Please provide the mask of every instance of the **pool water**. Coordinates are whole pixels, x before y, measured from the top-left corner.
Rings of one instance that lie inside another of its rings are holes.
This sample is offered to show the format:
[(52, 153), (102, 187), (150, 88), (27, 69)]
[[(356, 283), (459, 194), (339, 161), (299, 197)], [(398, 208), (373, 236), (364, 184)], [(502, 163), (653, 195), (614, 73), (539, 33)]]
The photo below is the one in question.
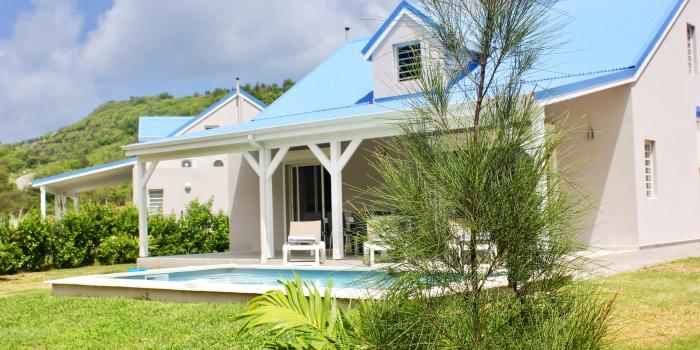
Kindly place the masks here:
[(119, 279), (186, 282), (196, 280), (205, 280), (209, 283), (226, 284), (236, 284), (270, 286), (279, 286), (278, 280), (294, 279), (294, 273), (300, 276), (303, 282), (313, 284), (319, 287), (326, 287), (331, 279), (333, 288), (354, 288), (358, 289), (375, 288), (384, 280), (386, 274), (378, 271), (326, 270), (301, 270), (279, 269), (231, 268), (212, 269), (154, 274), (145, 274), (115, 277)]

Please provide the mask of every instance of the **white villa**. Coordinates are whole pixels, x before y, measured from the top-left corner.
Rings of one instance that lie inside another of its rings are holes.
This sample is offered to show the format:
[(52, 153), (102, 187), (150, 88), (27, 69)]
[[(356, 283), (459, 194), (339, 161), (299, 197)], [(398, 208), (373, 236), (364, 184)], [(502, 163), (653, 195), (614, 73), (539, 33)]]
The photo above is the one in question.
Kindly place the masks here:
[[(139, 127), (139, 142), (124, 146), (127, 160), (34, 181), (33, 186), (41, 188), (43, 209), (46, 193), (56, 194), (58, 213), (66, 206), (66, 199), (78, 193), (117, 182), (133, 181), (134, 199), (140, 213), (140, 257), (148, 257), (148, 211), (179, 212), (191, 199), (214, 199), (215, 207), (224, 209), (230, 216), (230, 253), (259, 256), (261, 262), (280, 256), (290, 221), (324, 220), (329, 230), (325, 240), (334, 259), (344, 259), (345, 222), (356, 196), (349, 188), (369, 186), (372, 171), (367, 156), (381, 145), (382, 139), (397, 135), (396, 119), (405, 118), (412, 81), (399, 57), (426, 49), (420, 41), (421, 33), (430, 20), (414, 3), (404, 0), (370, 38), (353, 39), (341, 46), (269, 107), (241, 91), (235, 91), (196, 117), (142, 117)], [(560, 53), (547, 59), (547, 68), (536, 72), (532, 80), (536, 95), (544, 107), (546, 123), (563, 112), (586, 124), (588, 130), (574, 135), (563, 147), (577, 149), (570, 157), (558, 159), (560, 164), (581, 160), (585, 162), (572, 177), (591, 192), (598, 208), (585, 219), (588, 228), (579, 239), (594, 246), (609, 249), (638, 249), (700, 240), (700, 76), (695, 25), (700, 25), (700, 1), (691, 0), (570, 0), (557, 3), (557, 10), (571, 17)]]

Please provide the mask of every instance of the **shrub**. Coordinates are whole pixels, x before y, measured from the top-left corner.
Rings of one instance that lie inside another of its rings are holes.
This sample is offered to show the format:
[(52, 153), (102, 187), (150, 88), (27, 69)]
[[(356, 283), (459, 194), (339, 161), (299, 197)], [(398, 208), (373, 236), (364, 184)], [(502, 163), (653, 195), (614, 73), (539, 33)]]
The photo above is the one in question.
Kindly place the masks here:
[(118, 235), (113, 235), (103, 240), (99, 246), (97, 253), (97, 261), (102, 264), (114, 264), (127, 263), (136, 261), (138, 250), (138, 238), (127, 234), (120, 234)]
[[(37, 271), (52, 268), (67, 268), (89, 265), (97, 262), (108, 264), (135, 262), (138, 252), (138, 211), (134, 206), (120, 207), (87, 202), (77, 211), (70, 211), (62, 219), (57, 221), (50, 217), (43, 221), (38, 211), (32, 211), (22, 218), (14, 229), (7, 220), (0, 219), (0, 274), (14, 273), (18, 271)], [(223, 251), (228, 248), (229, 237), (228, 217), (222, 212), (212, 213), (212, 203), (208, 202), (203, 204), (195, 201), (190, 204), (182, 217), (156, 215), (149, 217), (149, 229), (150, 251), (153, 256)]]
[(22, 256), (22, 250), (14, 243), (6, 243), (0, 242), (0, 275), (5, 274), (12, 274), (18, 272), (20, 268), (20, 264)]
[(174, 215), (169, 215), (165, 216), (161, 215), (154, 215), (149, 217), (149, 253), (154, 256), (173, 255), (182, 254), (184, 250), (182, 246), (183, 242), (177, 221)]
[(173, 215), (163, 216), (157, 215), (149, 217), (149, 249), (152, 255), (157, 256), (214, 252), (227, 250), (229, 242), (229, 224), (228, 217), (222, 212), (212, 213), (212, 202), (202, 203), (195, 200), (191, 202), (179, 220)]
[[(439, 349), (450, 348), (522, 350), (533, 349), (607, 349), (613, 301), (605, 299), (594, 287), (579, 286), (565, 289), (551, 295), (540, 295), (523, 301), (497, 290), (492, 290), (483, 310), (485, 323), (476, 324), (466, 317), (457, 296), (406, 298), (399, 296), (377, 300), (362, 301), (349, 315), (353, 325), (369, 349)], [(476, 340), (473, 336), (475, 327), (479, 327), (482, 338)]]

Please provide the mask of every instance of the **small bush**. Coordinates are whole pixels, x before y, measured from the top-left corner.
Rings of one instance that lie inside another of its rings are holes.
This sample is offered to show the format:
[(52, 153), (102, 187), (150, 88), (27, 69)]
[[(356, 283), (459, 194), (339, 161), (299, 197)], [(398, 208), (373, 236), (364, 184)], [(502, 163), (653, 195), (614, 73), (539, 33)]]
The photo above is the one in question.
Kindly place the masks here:
[(116, 264), (133, 262), (136, 260), (138, 253), (138, 238), (136, 237), (125, 234), (118, 235), (113, 235), (103, 240), (99, 246), (97, 256), (98, 262), (102, 264)]
[(0, 242), (0, 274), (12, 274), (18, 272), (21, 268), (20, 264), (22, 257), (22, 250), (14, 243), (4, 243)]
[(47, 269), (51, 267), (53, 251), (52, 232), (54, 225), (50, 220), (43, 220), (37, 211), (33, 211), (24, 217), (13, 231), (14, 235), (11, 237), (9, 242), (14, 244), (21, 250), (22, 255), (18, 263), (20, 271), (39, 271)]
[[(15, 273), (19, 271), (38, 271), (53, 268), (66, 268), (83, 266), (96, 263), (111, 264), (135, 262), (138, 254), (138, 211), (134, 206), (120, 207), (87, 202), (77, 211), (70, 211), (62, 219), (57, 221), (50, 217), (43, 221), (38, 211), (32, 211), (22, 218), (16, 228), (12, 227), (7, 220), (0, 220), (0, 274)], [(149, 230), (150, 252), (152, 256), (223, 251), (228, 250), (229, 238), (228, 217), (222, 212), (212, 213), (212, 202), (202, 203), (193, 201), (179, 220), (174, 216), (153, 215), (149, 217)]]

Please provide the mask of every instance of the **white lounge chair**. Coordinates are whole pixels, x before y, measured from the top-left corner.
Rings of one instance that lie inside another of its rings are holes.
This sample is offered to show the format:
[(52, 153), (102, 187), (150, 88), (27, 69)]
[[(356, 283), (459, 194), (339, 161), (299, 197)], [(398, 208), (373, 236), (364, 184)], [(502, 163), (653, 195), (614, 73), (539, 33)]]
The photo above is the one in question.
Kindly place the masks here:
[(375, 252), (379, 251), (383, 253), (389, 250), (389, 246), (383, 242), (381, 240), (376, 233), (372, 221), (376, 220), (380, 220), (384, 219), (376, 218), (372, 218), (375, 220), (369, 220), (366, 224), (367, 236), (367, 240), (363, 244), (364, 260), (368, 262), (370, 267), (375, 264)]
[[(289, 234), (287, 238), (287, 242), (283, 246), (283, 266), (298, 265), (307, 265), (318, 266), (320, 262), (325, 262), (325, 242), (321, 240), (321, 220), (317, 221), (296, 221), (290, 222), (289, 230)], [(289, 251), (308, 251), (314, 254), (314, 261), (294, 262), (289, 261)]]
[[(458, 253), (461, 257), (461, 253), (462, 248), (468, 247), (471, 239), (471, 230), (458, 222), (454, 221), (450, 221), (450, 229), (455, 238), (455, 242), (450, 245), (454, 249), (458, 249)], [(495, 244), (483, 243), (484, 241), (488, 241), (489, 237), (488, 233), (477, 234), (476, 248), (477, 252), (485, 252), (489, 254), (492, 259), (496, 257), (497, 251)]]

